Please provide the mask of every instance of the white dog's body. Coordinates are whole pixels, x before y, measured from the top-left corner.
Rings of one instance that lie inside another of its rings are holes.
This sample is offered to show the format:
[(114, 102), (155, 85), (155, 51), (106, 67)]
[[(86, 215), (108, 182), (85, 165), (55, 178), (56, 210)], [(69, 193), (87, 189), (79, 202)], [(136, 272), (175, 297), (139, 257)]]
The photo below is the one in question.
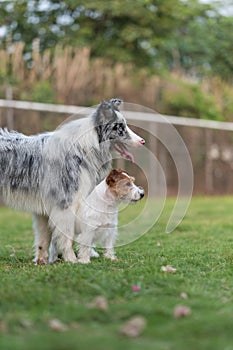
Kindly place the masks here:
[(134, 183), (134, 178), (128, 175), (125, 171), (117, 169), (113, 169), (108, 176), (98, 185), (96, 187), (87, 198), (77, 213), (77, 223), (76, 232), (80, 232), (78, 236), (78, 261), (81, 263), (90, 263), (90, 256), (95, 256), (95, 251), (91, 248), (97, 243), (101, 243), (105, 250), (104, 253), (105, 258), (116, 259), (114, 252), (114, 245), (117, 237), (118, 229), (118, 207), (119, 203), (127, 201), (128, 203), (136, 202), (144, 196), (144, 192), (141, 187), (137, 187)]

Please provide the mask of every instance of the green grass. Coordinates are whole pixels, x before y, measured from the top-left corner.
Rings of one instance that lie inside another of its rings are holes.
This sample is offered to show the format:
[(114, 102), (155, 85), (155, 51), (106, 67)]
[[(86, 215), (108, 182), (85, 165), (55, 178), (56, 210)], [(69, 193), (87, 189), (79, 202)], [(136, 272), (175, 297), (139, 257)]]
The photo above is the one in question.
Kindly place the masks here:
[[(135, 242), (117, 249), (118, 262), (110, 262), (103, 259), (93, 260), (90, 265), (75, 265), (62, 263), (46, 266), (36, 266), (32, 264), (33, 252), (33, 239), (30, 214), (18, 213), (6, 208), (0, 208), (0, 349), (41, 350), (94, 349), (100, 350), (119, 349), (194, 350), (233, 350), (233, 222), (232, 218), (233, 198), (227, 198), (194, 198), (187, 214), (181, 225), (172, 234), (165, 234), (164, 230), (173, 202), (168, 201), (165, 211), (157, 224), (144, 236)], [(144, 331), (139, 337), (132, 339), (121, 335), (119, 331), (125, 321), (135, 315), (141, 315), (146, 319), (147, 325)], [(105, 312), (87, 306), (98, 295), (106, 296), (110, 308)], [(68, 331), (59, 333), (50, 329), (47, 322), (55, 317), (68, 325)], [(179, 304), (188, 305), (192, 311), (190, 316), (178, 319), (173, 316), (174, 307)], [(168, 264), (178, 269), (176, 274), (168, 274), (161, 271), (161, 266)], [(140, 291), (135, 294), (132, 290), (133, 284), (140, 284)], [(28, 327), (21, 324), (24, 319), (31, 321)], [(180, 292), (187, 293), (188, 299), (181, 299)], [(72, 322), (78, 323), (77, 330), (69, 326)], [(131, 214), (137, 208), (130, 207)], [(131, 215), (125, 211), (122, 215)], [(157, 242), (161, 242), (161, 246), (157, 246)]]

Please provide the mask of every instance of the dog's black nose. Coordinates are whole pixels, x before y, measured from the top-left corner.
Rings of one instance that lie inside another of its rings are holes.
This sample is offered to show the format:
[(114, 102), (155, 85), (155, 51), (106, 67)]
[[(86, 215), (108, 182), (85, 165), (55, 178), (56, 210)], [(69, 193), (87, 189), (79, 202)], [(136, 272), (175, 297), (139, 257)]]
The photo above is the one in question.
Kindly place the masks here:
[(140, 199), (144, 197), (144, 192), (141, 192), (140, 195)]

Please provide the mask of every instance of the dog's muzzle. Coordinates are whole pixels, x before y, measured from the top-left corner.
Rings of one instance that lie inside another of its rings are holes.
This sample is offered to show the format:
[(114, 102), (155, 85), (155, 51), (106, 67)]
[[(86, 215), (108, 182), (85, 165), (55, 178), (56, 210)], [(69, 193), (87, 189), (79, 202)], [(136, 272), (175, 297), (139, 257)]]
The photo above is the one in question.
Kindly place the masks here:
[(141, 186), (138, 186), (139, 190), (140, 199), (142, 199), (144, 196), (145, 195), (144, 190)]

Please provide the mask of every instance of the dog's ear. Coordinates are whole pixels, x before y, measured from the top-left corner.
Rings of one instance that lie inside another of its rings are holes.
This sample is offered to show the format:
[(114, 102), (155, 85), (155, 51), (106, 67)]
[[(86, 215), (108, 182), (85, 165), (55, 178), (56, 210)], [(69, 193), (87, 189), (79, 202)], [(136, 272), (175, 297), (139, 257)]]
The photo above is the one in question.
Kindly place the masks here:
[(98, 111), (101, 115), (104, 120), (113, 118), (114, 112), (113, 107), (111, 103), (106, 101), (102, 101), (99, 106), (98, 109)]
[(134, 183), (135, 182), (135, 178), (133, 176), (129, 176), (131, 182)]
[(124, 101), (118, 98), (114, 98), (109, 101), (113, 107), (114, 110), (119, 111), (119, 107), (123, 102)]
[(106, 182), (109, 187), (113, 187), (117, 181), (119, 181), (121, 179), (123, 170), (121, 169), (112, 169), (108, 176), (107, 175)]

